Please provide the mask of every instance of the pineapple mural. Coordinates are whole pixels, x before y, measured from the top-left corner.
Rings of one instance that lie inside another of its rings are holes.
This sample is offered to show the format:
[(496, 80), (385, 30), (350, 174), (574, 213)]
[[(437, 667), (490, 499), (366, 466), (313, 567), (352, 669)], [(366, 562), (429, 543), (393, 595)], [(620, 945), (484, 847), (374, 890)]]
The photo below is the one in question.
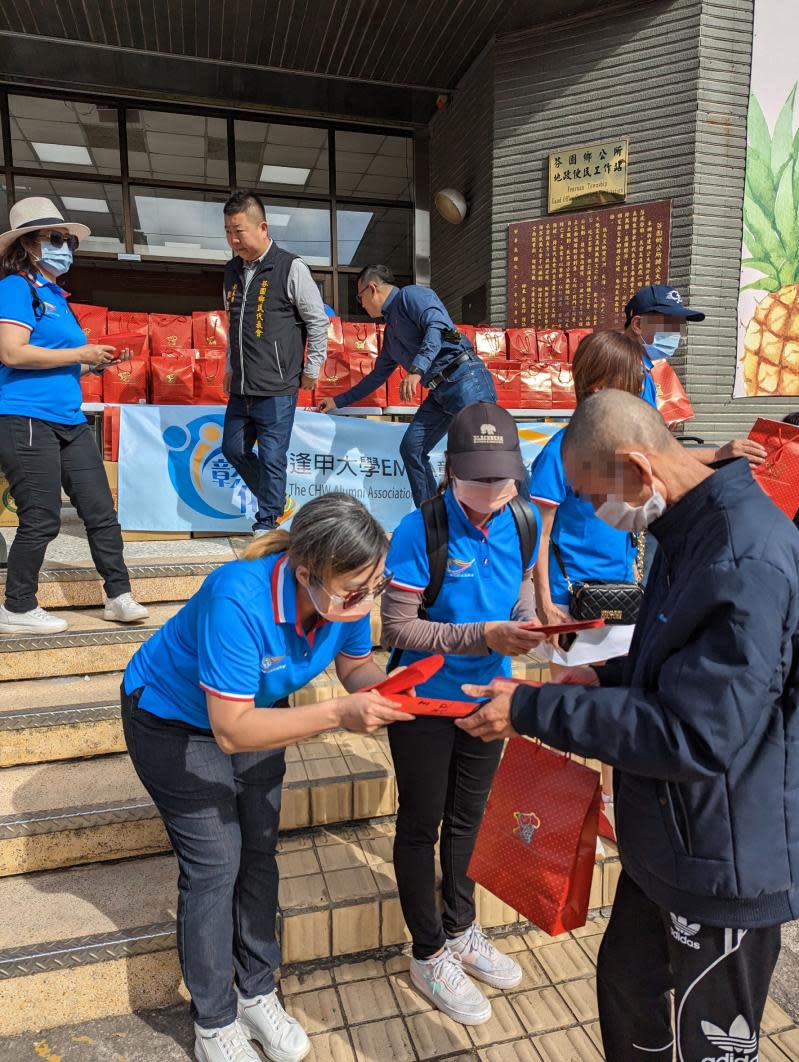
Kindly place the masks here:
[(744, 323), (743, 350), (741, 356), (741, 374), (746, 396), (799, 396), (799, 129), (793, 130), (793, 118), (797, 89), (795, 84), (783, 105), (771, 134), (760, 105), (754, 93), (750, 96), (744, 210), (744, 242), (750, 257), (743, 257), (742, 267), (754, 270), (762, 275), (740, 289), (766, 293), (757, 304), (750, 320)]

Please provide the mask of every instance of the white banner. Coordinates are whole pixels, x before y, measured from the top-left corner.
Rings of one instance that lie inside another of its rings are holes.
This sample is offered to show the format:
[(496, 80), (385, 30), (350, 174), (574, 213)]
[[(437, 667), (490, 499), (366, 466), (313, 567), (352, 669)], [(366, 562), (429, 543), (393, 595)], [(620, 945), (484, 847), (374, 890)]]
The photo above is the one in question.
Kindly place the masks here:
[[(121, 407), (119, 463), (119, 517), (123, 529), (146, 531), (216, 531), (224, 535), (252, 529), (256, 507), (255, 500), (221, 452), (224, 408), (211, 407), (125, 405)], [(287, 460), (288, 474), (285, 519), (289, 519), (300, 505), (323, 493), (340, 490), (357, 496), (389, 531), (413, 508), (410, 490), (398, 447), (407, 425), (297, 410)], [(532, 423), (519, 426), (525, 463), (529, 465), (544, 444), (563, 425)], [(442, 474), (445, 439), (432, 457), (436, 474)]]
[(799, 44), (799, 20), (795, 0), (756, 0), (748, 122), (741, 286), (738, 309), (738, 358), (734, 396), (799, 396), (799, 186), (799, 134), (797, 112), (797, 92)]

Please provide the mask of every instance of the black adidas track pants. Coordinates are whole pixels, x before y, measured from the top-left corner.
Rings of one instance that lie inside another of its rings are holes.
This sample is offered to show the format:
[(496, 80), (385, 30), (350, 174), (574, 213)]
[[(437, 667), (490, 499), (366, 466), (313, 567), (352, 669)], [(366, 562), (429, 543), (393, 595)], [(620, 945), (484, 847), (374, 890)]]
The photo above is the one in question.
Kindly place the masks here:
[(597, 986), (600, 1020), (606, 1062), (711, 1062), (757, 1062), (760, 1022), (768, 994), (769, 984), (780, 949), (780, 926), (746, 930), (703, 927), (680, 915), (660, 908), (622, 871), (609, 924), (598, 957)]

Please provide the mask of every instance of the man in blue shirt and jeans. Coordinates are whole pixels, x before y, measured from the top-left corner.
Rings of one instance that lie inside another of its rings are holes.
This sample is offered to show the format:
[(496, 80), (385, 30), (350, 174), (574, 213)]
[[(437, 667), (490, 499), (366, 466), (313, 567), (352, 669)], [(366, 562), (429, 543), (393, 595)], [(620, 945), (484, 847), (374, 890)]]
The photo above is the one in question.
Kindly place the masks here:
[(415, 506), (436, 494), (437, 485), (428, 454), (447, 432), (450, 421), (462, 408), (476, 402), (496, 403), (497, 398), (493, 380), (468, 341), (456, 329), (442, 302), (432, 290), (416, 284), (397, 288), (391, 270), (383, 265), (370, 265), (363, 269), (357, 278), (357, 298), (364, 310), (373, 318), (383, 317), (386, 324), (382, 348), (372, 371), (353, 387), (333, 398), (323, 399), (319, 408), (325, 412), (351, 405), (373, 392), (401, 365), (410, 373), (399, 386), (402, 401), (412, 400), (420, 382), (430, 391), (408, 427), (400, 446)]

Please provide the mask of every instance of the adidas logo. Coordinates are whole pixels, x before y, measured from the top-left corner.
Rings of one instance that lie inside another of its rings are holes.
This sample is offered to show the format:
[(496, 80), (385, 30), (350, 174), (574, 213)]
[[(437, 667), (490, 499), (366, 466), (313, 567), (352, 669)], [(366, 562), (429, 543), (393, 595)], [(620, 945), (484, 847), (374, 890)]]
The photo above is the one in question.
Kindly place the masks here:
[(701, 946), (699, 942), (692, 939), (699, 931), (701, 927), (699, 924), (689, 923), (687, 919), (670, 912), (670, 917), (672, 924), (671, 934), (674, 939), (686, 946), (696, 950), (700, 950)]
[(758, 1062), (757, 1043), (757, 1033), (751, 1031), (746, 1020), (742, 1015), (738, 1015), (732, 1023), (728, 1033), (711, 1022), (701, 1021), (701, 1030), (714, 1047), (721, 1050), (723, 1054), (716, 1056), (706, 1056), (701, 1062)]

